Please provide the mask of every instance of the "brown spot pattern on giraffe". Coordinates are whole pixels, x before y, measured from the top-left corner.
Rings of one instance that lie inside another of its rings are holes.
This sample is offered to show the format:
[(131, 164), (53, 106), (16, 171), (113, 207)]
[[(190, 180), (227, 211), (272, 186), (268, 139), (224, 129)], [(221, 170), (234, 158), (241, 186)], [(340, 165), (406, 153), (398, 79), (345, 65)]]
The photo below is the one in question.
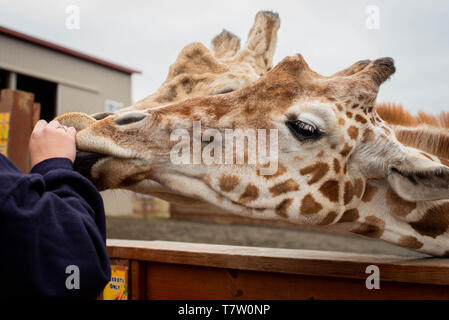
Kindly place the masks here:
[(220, 190), (225, 192), (229, 192), (233, 191), (235, 187), (239, 184), (240, 180), (237, 176), (225, 175), (223, 175), (220, 180), (220, 185), (219, 183)]
[(309, 215), (318, 213), (322, 208), (321, 204), (315, 201), (315, 200), (311, 194), (308, 194), (303, 198), (300, 209), (300, 213), (304, 215)]
[(273, 195), (273, 197), (289, 192), (296, 191), (300, 188), (296, 181), (292, 179), (289, 179), (285, 181), (274, 186), (269, 188), (269, 192)]
[(340, 164), (338, 160), (339, 159), (334, 158), (333, 163), (334, 170), (337, 175), (340, 171)]
[(354, 195), (358, 198), (360, 198), (362, 196), (363, 190), (363, 180), (361, 178), (357, 178), (354, 183)]
[(447, 202), (438, 206), (428, 209), (424, 215), (420, 220), (410, 223), (411, 227), (420, 234), (424, 236), (428, 236), (434, 238), (446, 232), (449, 226), (449, 218), (448, 214), (449, 210), (449, 203)]
[(396, 194), (393, 189), (389, 188), (388, 188), (386, 196), (386, 201), (387, 205), (392, 212), (397, 215), (402, 217), (406, 216), (410, 213), (415, 209), (417, 205), (416, 202), (410, 202), (406, 200), (403, 199)]
[(340, 153), (342, 157), (344, 157), (349, 156), (347, 155), (351, 152), (352, 148), (352, 147), (345, 143), (345, 144), (341, 152)]
[(355, 229), (350, 231), (357, 234), (372, 238), (380, 238), (382, 235), (384, 231), (385, 226), (385, 222), (382, 220), (374, 216), (366, 216), (365, 221), (362, 225)]
[(285, 199), (277, 205), (275, 209), (275, 213), (279, 216), (283, 218), (287, 218), (287, 212), (288, 208), (291, 204), (293, 200), (294, 199)]
[(374, 131), (368, 128), (364, 131), (362, 141), (364, 143), (374, 141), (375, 137)]
[(357, 221), (357, 220), (359, 217), (359, 213), (358, 209), (354, 208), (355, 209), (346, 210), (338, 221), (338, 223), (347, 222), (352, 222)]
[(239, 199), (239, 202), (242, 203), (247, 203), (254, 200), (258, 198), (259, 194), (259, 192), (258, 188), (254, 185), (250, 183), (251, 184), (248, 184), (245, 190), (241, 195)]
[(363, 123), (361, 124), (366, 124), (367, 122), (367, 121), (364, 117), (359, 114), (357, 114), (354, 119), (358, 122)]
[(419, 241), (416, 237), (412, 236), (401, 236), (398, 241), (398, 245), (409, 248), (414, 249), (420, 249), (423, 245), (423, 243)]
[(331, 201), (336, 202), (337, 202), (339, 197), (339, 185), (338, 181), (334, 180), (328, 180), (320, 187), (319, 191)]
[(352, 199), (354, 195), (354, 192), (353, 185), (350, 181), (346, 181), (345, 183), (344, 192), (344, 203), (345, 205), (349, 203)]
[(325, 176), (329, 169), (329, 165), (325, 163), (321, 162), (317, 162), (304, 168), (300, 170), (300, 175), (312, 174), (311, 178), (308, 182), (309, 185), (315, 183)]
[(358, 128), (354, 126), (350, 126), (347, 130), (348, 134), (351, 139), (355, 140), (357, 139), (359, 134), (359, 130)]
[(378, 189), (377, 187), (372, 185), (368, 183), (366, 183), (365, 191), (362, 197), (362, 201), (364, 202), (368, 202), (372, 200), (376, 193), (377, 193)]
[(328, 225), (335, 221), (336, 216), (337, 218), (337, 213), (333, 211), (331, 212), (329, 212), (318, 225)]
[[(270, 175), (265, 175), (263, 176), (267, 179), (271, 179), (282, 175), (286, 172), (286, 168), (283, 165), (279, 164), (278, 167), (277, 171), (274, 174)], [(262, 168), (268, 168), (270, 165), (270, 163), (268, 163), (264, 165), (263, 164)], [(258, 175), (262, 175), (260, 173), (260, 168), (258, 171)]]

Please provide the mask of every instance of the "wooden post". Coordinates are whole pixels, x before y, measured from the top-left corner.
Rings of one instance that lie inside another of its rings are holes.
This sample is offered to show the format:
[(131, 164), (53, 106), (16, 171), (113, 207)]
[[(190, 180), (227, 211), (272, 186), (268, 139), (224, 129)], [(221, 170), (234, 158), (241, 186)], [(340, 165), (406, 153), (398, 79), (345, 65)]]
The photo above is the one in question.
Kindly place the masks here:
[(8, 157), (22, 172), (27, 173), (31, 170), (31, 165), (28, 145), (30, 136), (35, 124), (39, 120), (40, 114), (40, 104), (34, 102), (34, 94), (16, 90), (6, 89), (1, 91), (0, 96), (0, 114), (2, 114), (2, 120), (1, 128), (3, 133), (1, 138), (4, 144), (7, 139), (7, 145), (2, 147), (0, 141), (0, 148)]

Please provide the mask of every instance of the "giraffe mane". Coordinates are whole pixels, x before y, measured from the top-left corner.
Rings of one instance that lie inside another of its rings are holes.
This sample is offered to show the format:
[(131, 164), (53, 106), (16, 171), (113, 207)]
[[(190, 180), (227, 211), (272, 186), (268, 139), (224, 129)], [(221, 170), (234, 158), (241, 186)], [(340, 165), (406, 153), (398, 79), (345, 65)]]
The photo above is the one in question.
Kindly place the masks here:
[(381, 103), (376, 105), (377, 112), (381, 118), (391, 125), (394, 125), (410, 127), (416, 127), (420, 125), (426, 125), (438, 128), (449, 128), (449, 112), (442, 112), (437, 116), (426, 113), (420, 110), (416, 116), (405, 110), (401, 104), (391, 103)]
[[(393, 126), (397, 139), (402, 143), (406, 145), (426, 152), (444, 159), (449, 159), (449, 130), (449, 112), (440, 112), (439, 116), (431, 115), (420, 110), (416, 116), (405, 110), (402, 105), (391, 103), (381, 103), (376, 106), (377, 112), (381, 118), (389, 124)], [(441, 161), (445, 164), (449, 164), (447, 161)]]

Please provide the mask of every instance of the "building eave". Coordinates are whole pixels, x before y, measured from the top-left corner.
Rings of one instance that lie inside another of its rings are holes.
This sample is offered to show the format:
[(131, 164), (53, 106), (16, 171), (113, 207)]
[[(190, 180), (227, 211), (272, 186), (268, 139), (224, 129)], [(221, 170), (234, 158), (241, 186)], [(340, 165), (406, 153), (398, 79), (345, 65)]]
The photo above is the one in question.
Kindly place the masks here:
[(141, 74), (141, 71), (135, 70), (89, 55), (83, 53), (63, 46), (52, 43), (48, 41), (37, 38), (2, 26), (0, 26), (0, 34), (4, 35), (43, 47), (48, 49), (68, 55), (74, 57), (97, 64), (105, 67), (119, 71), (132, 75), (133, 74)]

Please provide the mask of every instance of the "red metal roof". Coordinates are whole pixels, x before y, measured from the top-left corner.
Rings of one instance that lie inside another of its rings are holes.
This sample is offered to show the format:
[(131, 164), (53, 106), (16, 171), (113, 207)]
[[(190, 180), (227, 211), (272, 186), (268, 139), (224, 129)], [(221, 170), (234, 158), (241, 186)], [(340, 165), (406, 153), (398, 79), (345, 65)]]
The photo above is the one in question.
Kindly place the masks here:
[(137, 73), (141, 73), (141, 71), (135, 70), (122, 66), (88, 55), (65, 47), (28, 35), (0, 26), (0, 34), (6, 35), (21, 40), (43, 47), (59, 52), (78, 58), (84, 60), (91, 62), (113, 69), (129, 74)]

